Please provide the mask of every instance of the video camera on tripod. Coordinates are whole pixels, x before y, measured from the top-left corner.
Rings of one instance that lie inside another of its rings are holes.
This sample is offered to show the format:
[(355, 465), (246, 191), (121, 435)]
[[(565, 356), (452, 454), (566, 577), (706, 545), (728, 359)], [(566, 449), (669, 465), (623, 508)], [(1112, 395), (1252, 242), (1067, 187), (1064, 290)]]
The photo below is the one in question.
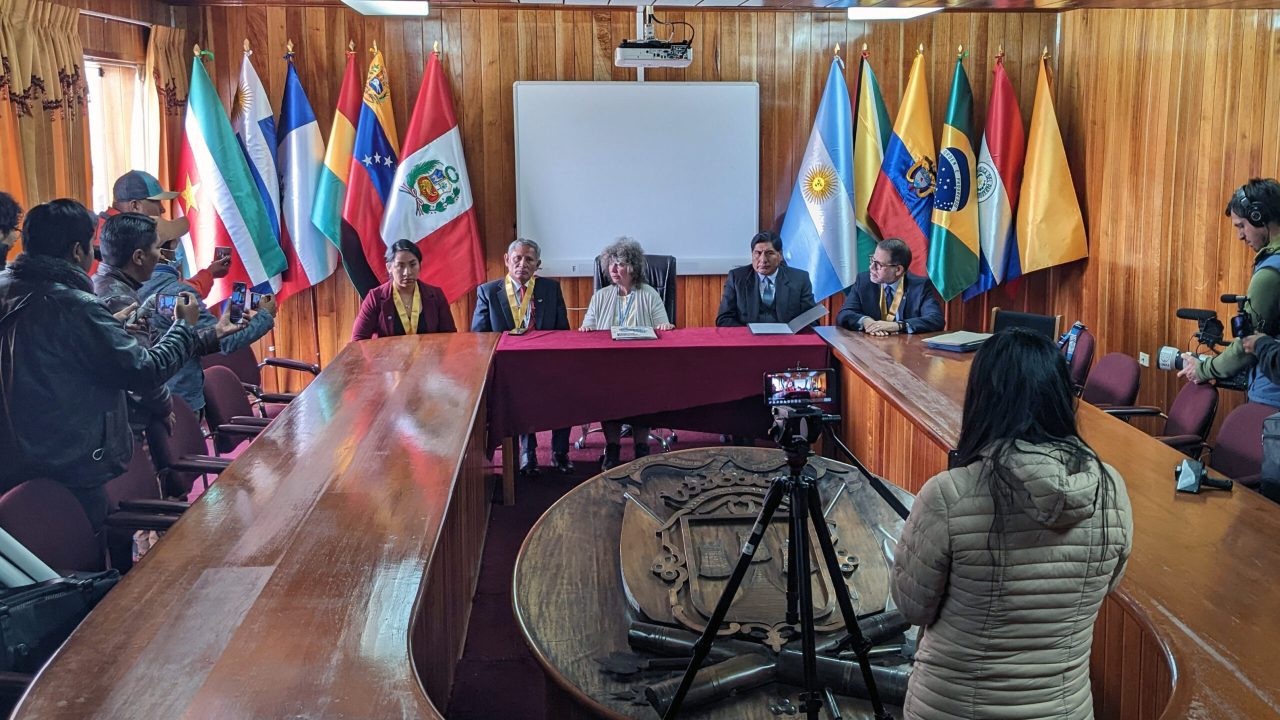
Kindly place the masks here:
[[(1217, 348), (1228, 346), (1232, 340), (1225, 339), (1225, 327), (1214, 310), (1194, 308), (1179, 308), (1175, 313), (1178, 318), (1197, 321), (1197, 331), (1191, 338), (1199, 345), (1208, 348), (1212, 353), (1193, 353), (1202, 362), (1220, 353)], [(1232, 339), (1243, 338), (1256, 332), (1246, 307), (1250, 301), (1247, 295), (1223, 294), (1220, 299), (1224, 303), (1237, 305), (1237, 313), (1230, 319)], [(1183, 350), (1173, 346), (1162, 346), (1157, 352), (1157, 367), (1162, 370), (1180, 371), (1184, 368)], [(1218, 388), (1246, 391), (1249, 383), (1249, 371), (1243, 371), (1230, 378), (1216, 380)]]
[(822, 408), (829, 407), (834, 401), (829, 392), (829, 380), (833, 370), (829, 369), (796, 369), (764, 374), (766, 404), (771, 406), (774, 422), (768, 432), (769, 438), (785, 450), (801, 445), (811, 446), (819, 439), (827, 423), (839, 422), (839, 416), (825, 413)]

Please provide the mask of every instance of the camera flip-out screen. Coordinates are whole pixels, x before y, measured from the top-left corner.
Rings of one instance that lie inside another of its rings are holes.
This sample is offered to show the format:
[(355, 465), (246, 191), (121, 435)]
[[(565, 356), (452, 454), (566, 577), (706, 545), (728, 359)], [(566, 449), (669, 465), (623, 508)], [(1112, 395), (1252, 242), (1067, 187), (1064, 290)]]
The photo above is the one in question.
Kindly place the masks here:
[(775, 406), (817, 404), (834, 402), (829, 393), (831, 368), (824, 369), (797, 369), (774, 373), (765, 373), (764, 378), (765, 399), (768, 405)]

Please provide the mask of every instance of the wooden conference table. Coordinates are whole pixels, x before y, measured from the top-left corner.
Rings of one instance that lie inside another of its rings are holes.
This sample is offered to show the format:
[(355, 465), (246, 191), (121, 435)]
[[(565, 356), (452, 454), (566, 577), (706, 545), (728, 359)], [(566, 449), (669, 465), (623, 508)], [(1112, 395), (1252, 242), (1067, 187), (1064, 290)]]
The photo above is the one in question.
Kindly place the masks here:
[[(1197, 495), (1175, 493), (1172, 469), (1184, 456), (1123, 422), (1081, 402), (1077, 418), (1082, 436), (1123, 476), (1133, 508), (1134, 548), (1119, 590), (1105, 601), (1096, 631), (1091, 672), (1099, 718), (1133, 720), (1184, 718), (1238, 720), (1280, 717), (1280, 611), (1280, 508), (1253, 492), (1240, 487), (1230, 493), (1210, 491)], [(818, 331), (831, 345), (840, 365), (845, 440), (869, 469), (916, 493), (927, 479), (946, 466), (946, 451), (957, 443), (971, 355), (929, 350), (917, 336), (877, 338), (826, 326)]]
[(351, 344), (219, 478), (166, 536), (93, 611), (41, 673), (14, 714), (20, 718), (442, 718), (466, 631), (490, 506), (483, 474), (484, 392), (496, 335), (464, 333), (381, 339)]

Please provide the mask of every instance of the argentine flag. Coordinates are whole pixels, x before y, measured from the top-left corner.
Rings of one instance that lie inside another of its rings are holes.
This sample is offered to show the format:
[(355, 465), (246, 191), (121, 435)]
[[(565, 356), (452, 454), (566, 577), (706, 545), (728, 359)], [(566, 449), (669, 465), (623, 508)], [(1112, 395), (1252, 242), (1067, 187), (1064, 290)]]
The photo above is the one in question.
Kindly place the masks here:
[(783, 253), (789, 266), (809, 272), (815, 299), (820, 301), (853, 284), (858, 266), (856, 255), (857, 226), (854, 209), (853, 160), (853, 136), (851, 102), (843, 76), (843, 63), (838, 56), (833, 59), (826, 86), (802, 162), (780, 234), (783, 240)]
[[(265, 90), (250, 60), (253, 52), (246, 46), (233, 102), (231, 122), (238, 142), (247, 162), (254, 186), (264, 205), (276, 246), (280, 244), (280, 191), (277, 158), (277, 141), (274, 114)], [(278, 273), (262, 281), (251, 273), (254, 291), (262, 293), (278, 293), (282, 278)], [(246, 248), (236, 245), (243, 257)], [(251, 266), (250, 261), (246, 259), (245, 266)]]

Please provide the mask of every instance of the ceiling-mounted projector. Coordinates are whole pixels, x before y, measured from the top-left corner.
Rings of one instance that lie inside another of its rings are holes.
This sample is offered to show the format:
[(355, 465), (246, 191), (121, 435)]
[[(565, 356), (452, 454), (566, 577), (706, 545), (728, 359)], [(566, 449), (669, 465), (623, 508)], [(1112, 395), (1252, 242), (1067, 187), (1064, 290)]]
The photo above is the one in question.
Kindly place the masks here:
[(624, 40), (615, 51), (614, 64), (619, 67), (641, 68), (652, 67), (683, 68), (691, 64), (693, 57), (691, 42), (667, 42), (654, 39), (646, 40)]

